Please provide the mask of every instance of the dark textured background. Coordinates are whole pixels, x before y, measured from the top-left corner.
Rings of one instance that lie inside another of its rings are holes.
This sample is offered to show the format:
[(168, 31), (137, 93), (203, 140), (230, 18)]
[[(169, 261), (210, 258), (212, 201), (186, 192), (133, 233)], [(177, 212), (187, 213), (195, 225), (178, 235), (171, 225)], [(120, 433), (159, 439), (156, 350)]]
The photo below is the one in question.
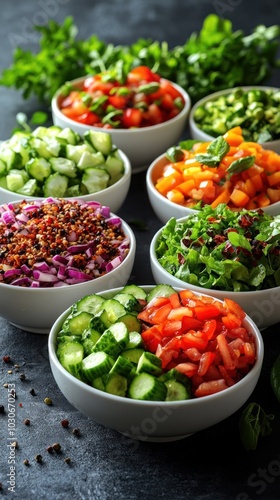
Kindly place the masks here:
[[(265, 362), (258, 386), (250, 400), (259, 402), (268, 413), (274, 413), (273, 434), (260, 440), (257, 451), (246, 452), (241, 445), (238, 433), (238, 422), (240, 411), (219, 425), (183, 440), (167, 444), (135, 443), (127, 440), (119, 434), (96, 424), (79, 413), (66, 401), (55, 384), (49, 365), (47, 347), (47, 336), (27, 333), (12, 326), (0, 318), (0, 345), (1, 359), (6, 354), (10, 355), (14, 364), (21, 365), (18, 369), (1, 362), (0, 403), (7, 407), (7, 390), (2, 386), (6, 381), (16, 385), (16, 437), (18, 444), (16, 455), (16, 480), (15, 493), (8, 492), (9, 452), (7, 445), (7, 413), (0, 414), (0, 481), (4, 485), (0, 495), (21, 499), (67, 499), (134, 500), (139, 499), (210, 500), (275, 500), (280, 498), (280, 407), (272, 393), (269, 381), (269, 372), (272, 362), (280, 351), (280, 324), (263, 332), (265, 347)], [(107, 1), (65, 0), (26, 1), (18, 0), (0, 0), (0, 71), (12, 63), (12, 51), (16, 43), (26, 49), (37, 50), (38, 38), (31, 29), (33, 24), (43, 24), (52, 17), (61, 22), (68, 15), (72, 14), (79, 29), (79, 38), (84, 39), (95, 33), (104, 41), (116, 44), (129, 44), (141, 37), (167, 41), (172, 46), (183, 44), (193, 31), (199, 31), (206, 15), (213, 12), (220, 14), (223, 8), (225, 18), (231, 19), (235, 30), (242, 29), (247, 35), (259, 22), (269, 26), (280, 21), (280, 0), (222, 0), (218, 2), (206, 0), (111, 0)], [(140, 284), (153, 283), (149, 262), (149, 244), (154, 233), (161, 225), (152, 210), (147, 199), (144, 173), (134, 175), (128, 197), (119, 213), (126, 220), (145, 219), (148, 227), (147, 231), (135, 231), (138, 248), (131, 281)], [(21, 110), (29, 115), (39, 107), (35, 99), (23, 101), (20, 92), (0, 87), (0, 139), (8, 139), (16, 124), (15, 115)], [(48, 455), (46, 447), (58, 441), (63, 448), (60, 454)], [(70, 423), (70, 429), (63, 429), (59, 421), (66, 417)], [(53, 399), (53, 406), (47, 406), (42, 402), (47, 395)], [(80, 439), (72, 435), (73, 426), (81, 430)], [(42, 455), (43, 463), (39, 464), (34, 460), (37, 453)], [(279, 85), (279, 73), (270, 82)], [(30, 426), (23, 425), (24, 418), (30, 418)], [(71, 465), (64, 462), (65, 456), (71, 457)], [(30, 467), (22, 465), (25, 458), (29, 459)], [(20, 373), (25, 373), (26, 381), (19, 380)], [(30, 388), (35, 388), (36, 395), (31, 397)]]

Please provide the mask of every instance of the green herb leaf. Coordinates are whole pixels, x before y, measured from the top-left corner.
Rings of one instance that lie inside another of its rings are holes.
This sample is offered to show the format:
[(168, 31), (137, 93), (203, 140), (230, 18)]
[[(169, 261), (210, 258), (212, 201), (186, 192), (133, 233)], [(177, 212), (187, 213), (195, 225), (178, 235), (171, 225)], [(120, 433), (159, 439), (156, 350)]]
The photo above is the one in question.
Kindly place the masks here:
[(48, 119), (48, 114), (44, 112), (40, 111), (37, 111), (36, 113), (35, 111), (31, 117), (30, 122), (32, 125), (41, 125), (46, 123)]
[(231, 244), (236, 247), (240, 247), (245, 249), (249, 251), (253, 250), (252, 249), (251, 245), (246, 237), (234, 231), (229, 231), (228, 234), (228, 238)]
[(210, 167), (214, 167), (218, 166), (223, 158), (229, 150), (230, 146), (222, 136), (219, 136), (211, 142), (207, 148), (207, 152), (203, 154), (199, 154), (195, 155), (197, 161), (206, 165)]
[(166, 152), (166, 155), (167, 159), (173, 163), (183, 160), (185, 155), (181, 148), (178, 146), (172, 146), (174, 147), (170, 147)]
[(264, 436), (268, 435), (272, 432), (272, 428), (270, 422), (274, 419), (274, 415), (270, 414), (266, 414), (262, 408), (256, 403), (250, 403), (244, 410), (239, 421), (239, 428), (240, 438), (243, 445), (246, 450), (256, 450), (258, 442), (260, 436)]
[(280, 354), (279, 354), (274, 363), (271, 370), (270, 377), (271, 385), (274, 393), (279, 402), (280, 402)]
[(245, 171), (250, 168), (254, 164), (255, 160), (255, 156), (248, 156), (246, 157), (240, 158), (237, 160), (233, 161), (229, 167), (227, 169), (227, 175), (228, 173), (230, 178), (232, 175), (240, 173)]

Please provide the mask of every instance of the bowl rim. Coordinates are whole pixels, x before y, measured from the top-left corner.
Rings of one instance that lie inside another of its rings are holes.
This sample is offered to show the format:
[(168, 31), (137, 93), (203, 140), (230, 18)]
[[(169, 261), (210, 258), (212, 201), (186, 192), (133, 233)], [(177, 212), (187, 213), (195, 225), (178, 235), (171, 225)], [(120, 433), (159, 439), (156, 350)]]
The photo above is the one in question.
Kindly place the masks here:
[[(169, 273), (162, 267), (157, 258), (155, 250), (157, 242), (163, 231), (166, 225), (166, 224), (159, 228), (153, 236), (151, 240), (150, 247), (150, 257), (151, 263), (167, 277), (170, 276), (174, 279), (178, 281), (177, 287), (179, 287), (181, 282), (181, 286), (186, 286), (190, 285), (193, 289), (191, 290), (197, 293), (203, 293), (207, 295), (207, 289), (197, 285), (193, 285), (187, 282), (182, 281)], [(264, 293), (272, 293), (280, 290), (280, 287), (275, 287), (262, 290), (251, 290), (235, 292), (233, 291), (220, 290), (212, 289), (219, 294), (226, 294), (230, 299), (234, 295), (239, 294), (243, 294), (248, 296), (253, 293), (255, 297)], [(190, 214), (179, 218), (175, 220), (178, 222), (183, 222), (193, 214)], [(220, 300), (219, 298), (216, 300)]]
[[(257, 89), (266, 91), (267, 90), (271, 90), (276, 92), (280, 90), (280, 88), (272, 86), (260, 85), (242, 85), (224, 89), (220, 90), (207, 95), (196, 102), (191, 108), (189, 115), (189, 126), (192, 128), (205, 138), (200, 140), (208, 142), (216, 138), (210, 135), (202, 130), (197, 124), (194, 118), (194, 114), (197, 108), (202, 105), (209, 101), (214, 100), (221, 96), (229, 94), (234, 91), (240, 89), (247, 91), (248, 90), (257, 90)], [(280, 140), (280, 138), (273, 141), (267, 141), (264, 143), (259, 143), (266, 145), (274, 144)]]
[[(116, 146), (124, 165), (124, 172), (121, 178), (113, 184), (109, 186), (104, 189), (97, 191), (94, 193), (88, 193), (84, 195), (78, 196), (80, 197), (75, 196), (71, 197), (62, 197), (62, 199), (67, 200), (81, 199), (83, 201), (89, 201), (88, 197), (92, 197), (95, 195), (99, 196), (104, 194), (108, 195), (117, 187), (121, 186), (131, 178), (132, 174), (132, 167), (131, 162), (127, 155), (119, 148)], [(20, 195), (20, 194), (9, 190), (1, 186), (0, 187), (0, 192), (13, 194), (16, 196), (18, 195), (23, 197), (15, 201), (22, 201), (23, 199), (30, 200), (43, 200), (47, 198), (45, 197)], [(8, 202), (13, 203), (14, 201)]]
[[(264, 353), (264, 344), (262, 336), (259, 329), (252, 319), (247, 314), (243, 321), (250, 330), (255, 340), (257, 356), (255, 363), (249, 372), (240, 380), (230, 387), (217, 393), (197, 398), (179, 401), (150, 401), (136, 400), (107, 393), (91, 386), (73, 376), (63, 367), (59, 361), (55, 351), (55, 347), (56, 337), (58, 330), (69, 313), (72, 307), (67, 309), (57, 318), (50, 331), (48, 339), (48, 348), (50, 363), (54, 365), (57, 370), (65, 377), (79, 388), (87, 391), (90, 395), (111, 400), (113, 402), (117, 402), (121, 404), (132, 406), (157, 406), (161, 405), (174, 407), (191, 406), (201, 406), (205, 402), (223, 398), (225, 395), (230, 396), (239, 391), (241, 387), (252, 381), (261, 369), (263, 363)], [(124, 287), (118, 287), (97, 293), (99, 295), (110, 293), (115, 294)], [(138, 285), (146, 289), (151, 290), (156, 285)], [(183, 287), (172, 287), (177, 291)], [(203, 292), (198, 295), (208, 295)], [(218, 298), (217, 300), (221, 302)]]
[[(61, 92), (62, 86), (57, 90), (52, 98), (51, 103), (51, 109), (53, 114), (62, 119), (71, 128), (71, 124), (74, 124), (79, 127), (82, 131), (91, 130), (102, 131), (107, 133), (114, 134), (116, 137), (121, 134), (124, 133), (131, 135), (138, 133), (139, 134), (143, 134), (146, 132), (150, 133), (152, 129), (153, 130), (160, 130), (165, 127), (169, 124), (171, 125), (179, 119), (188, 116), (191, 110), (191, 100), (190, 96), (186, 90), (182, 87), (176, 83), (170, 80), (164, 79), (171, 83), (171, 85), (181, 93), (184, 99), (185, 104), (181, 111), (174, 117), (162, 123), (140, 128), (122, 129), (105, 129), (101, 127), (97, 127), (84, 124), (75, 121), (70, 119), (63, 114), (60, 109), (58, 104), (58, 100), (60, 96)], [(79, 84), (91, 75), (85, 75), (85, 76), (68, 81), (65, 83), (75, 84)]]
[[(56, 287), (40, 288), (36, 288), (16, 286), (0, 282), (0, 289), (12, 291), (13, 289), (19, 293), (24, 290), (24, 293), (33, 294), (45, 294), (49, 291), (55, 291), (51, 293), (60, 293), (63, 289), (64, 293), (67, 290), (72, 291), (74, 286), (74, 288), (85, 286), (90, 288), (94, 282), (102, 283), (104, 281), (110, 276), (117, 274), (126, 262), (126, 258), (134, 258), (136, 251), (136, 239), (135, 235), (133, 231), (127, 222), (118, 215), (117, 215), (110, 211), (110, 217), (117, 217), (121, 220), (121, 224), (125, 234), (129, 239), (130, 242), (129, 251), (124, 260), (118, 266), (107, 273), (92, 280), (86, 281), (81, 283), (77, 283), (73, 285), (63, 285)], [(24, 200), (17, 200), (13, 202), (9, 202), (9, 204), (19, 203)], [(79, 200), (79, 197), (74, 199)], [(38, 198), (39, 202), (42, 200)], [(29, 201), (34, 201), (32, 200), (26, 200)]]

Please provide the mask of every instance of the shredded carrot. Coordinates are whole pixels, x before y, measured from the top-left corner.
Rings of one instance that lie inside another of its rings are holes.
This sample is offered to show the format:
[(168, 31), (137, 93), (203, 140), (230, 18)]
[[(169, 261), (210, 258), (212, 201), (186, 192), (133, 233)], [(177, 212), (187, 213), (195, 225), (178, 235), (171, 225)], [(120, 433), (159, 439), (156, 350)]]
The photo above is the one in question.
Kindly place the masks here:
[[(229, 146), (229, 150), (218, 165), (208, 166), (202, 163), (196, 156), (207, 153), (207, 149), (211, 143), (207, 142), (195, 143), (191, 151), (184, 151), (185, 156), (184, 160), (176, 163), (167, 163), (163, 168), (155, 184), (156, 189), (164, 196), (175, 203), (188, 207), (194, 207), (199, 201), (201, 205), (209, 204), (214, 208), (223, 203), (233, 210), (239, 210), (244, 208), (250, 210), (266, 207), (280, 200), (280, 156), (275, 151), (264, 149), (259, 143), (244, 141), (241, 127), (235, 127), (225, 133), (223, 137)], [(253, 166), (232, 172), (230, 168), (233, 162), (253, 155), (255, 159)]]

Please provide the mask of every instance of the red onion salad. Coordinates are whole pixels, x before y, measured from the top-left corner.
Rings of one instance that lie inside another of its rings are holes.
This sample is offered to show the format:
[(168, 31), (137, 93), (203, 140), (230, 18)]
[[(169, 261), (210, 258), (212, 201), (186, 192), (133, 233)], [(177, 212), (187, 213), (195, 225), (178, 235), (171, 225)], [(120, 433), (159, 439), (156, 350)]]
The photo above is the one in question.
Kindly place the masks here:
[(39, 288), (67, 286), (95, 279), (106, 274), (114, 269), (122, 263), (129, 251), (130, 245), (129, 239), (123, 230), (120, 218), (110, 213), (110, 208), (94, 201), (86, 202), (79, 200), (72, 200), (49, 198), (44, 200), (32, 201), (24, 200), (20, 202), (0, 205), (0, 283), (26, 287)]

